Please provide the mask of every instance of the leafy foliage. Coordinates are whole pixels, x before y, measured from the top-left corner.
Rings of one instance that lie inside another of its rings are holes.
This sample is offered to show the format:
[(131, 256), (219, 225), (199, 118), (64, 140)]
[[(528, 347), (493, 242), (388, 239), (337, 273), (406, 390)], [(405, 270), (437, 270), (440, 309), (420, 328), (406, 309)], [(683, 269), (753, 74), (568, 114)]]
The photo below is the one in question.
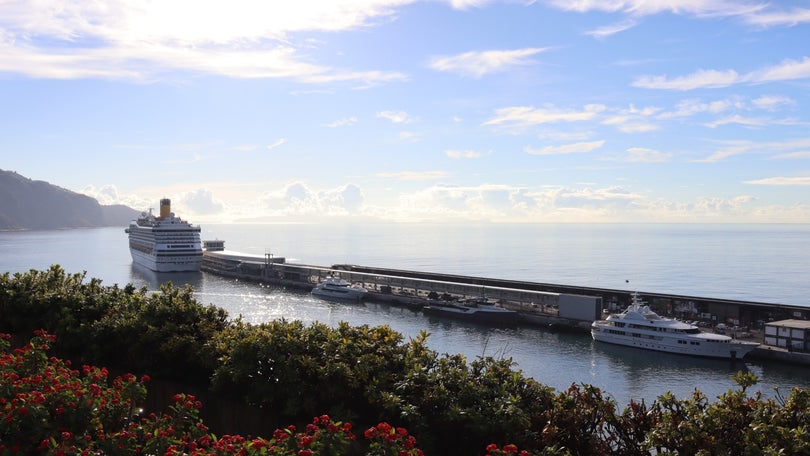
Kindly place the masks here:
[[(350, 423), (336, 422), (326, 415), (318, 416), (299, 433), (294, 426), (276, 430), (271, 438), (247, 438), (237, 435), (215, 436), (199, 418), (201, 402), (191, 395), (180, 393), (174, 395), (172, 404), (165, 413), (144, 415), (136, 405), (145, 399), (147, 376), (138, 381), (130, 374), (116, 378), (109, 385), (107, 369), (85, 365), (81, 372), (69, 368), (69, 363), (54, 357), (47, 358), (46, 352), (56, 337), (38, 330), (35, 337), (23, 347), (10, 350), (9, 335), (0, 334), (0, 415), (0, 454), (94, 454), (134, 455), (147, 454), (174, 456), (232, 455), (337, 456), (360, 450)], [(403, 428), (393, 428), (385, 422), (365, 432), (368, 440), (364, 454), (371, 456), (393, 455), (404, 456), (419, 456), (423, 453), (416, 446), (416, 439)]]

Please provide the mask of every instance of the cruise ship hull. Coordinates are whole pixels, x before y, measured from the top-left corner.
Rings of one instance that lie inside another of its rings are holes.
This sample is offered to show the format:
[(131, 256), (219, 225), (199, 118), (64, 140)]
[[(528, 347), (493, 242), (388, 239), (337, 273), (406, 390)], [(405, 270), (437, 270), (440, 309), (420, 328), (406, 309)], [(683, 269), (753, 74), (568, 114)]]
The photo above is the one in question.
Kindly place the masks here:
[(156, 272), (196, 272), (200, 270), (202, 259), (202, 251), (198, 254), (182, 255), (156, 255), (142, 252), (138, 250), (132, 249), (130, 250), (133, 262), (144, 267)]

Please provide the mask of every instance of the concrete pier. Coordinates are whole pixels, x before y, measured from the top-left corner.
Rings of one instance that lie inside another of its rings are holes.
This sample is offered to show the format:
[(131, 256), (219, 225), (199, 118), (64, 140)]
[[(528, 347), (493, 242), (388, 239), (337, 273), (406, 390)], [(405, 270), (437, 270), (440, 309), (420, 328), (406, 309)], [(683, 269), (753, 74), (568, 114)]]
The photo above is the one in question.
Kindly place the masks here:
[[(344, 264), (324, 266), (285, 263), (285, 259), (268, 254), (263, 256), (218, 250), (204, 250), (202, 270), (218, 275), (262, 283), (309, 290), (329, 276), (336, 276), (367, 289), (369, 300), (418, 309), (441, 297), (457, 299), (485, 297), (507, 309), (518, 311), (522, 324), (588, 332), (592, 321), (602, 318), (603, 312), (623, 309), (629, 304), (631, 291), (445, 274)], [(643, 299), (659, 314), (683, 319), (711, 329), (722, 323), (733, 336), (763, 342), (762, 331), (767, 322), (789, 319), (806, 319), (810, 308), (799, 306), (644, 292), (639, 292)], [(805, 364), (810, 364), (810, 353), (790, 353), (777, 347), (763, 345), (750, 353), (747, 357)]]

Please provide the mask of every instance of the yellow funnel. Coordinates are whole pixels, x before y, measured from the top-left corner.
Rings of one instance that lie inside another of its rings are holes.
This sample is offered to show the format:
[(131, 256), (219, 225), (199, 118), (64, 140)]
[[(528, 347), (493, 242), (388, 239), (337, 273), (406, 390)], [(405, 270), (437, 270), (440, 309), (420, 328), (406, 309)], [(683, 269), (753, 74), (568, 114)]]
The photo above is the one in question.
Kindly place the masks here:
[(163, 218), (168, 218), (170, 215), (170, 205), (171, 207), (170, 199), (166, 198), (164, 198), (160, 200), (160, 217)]

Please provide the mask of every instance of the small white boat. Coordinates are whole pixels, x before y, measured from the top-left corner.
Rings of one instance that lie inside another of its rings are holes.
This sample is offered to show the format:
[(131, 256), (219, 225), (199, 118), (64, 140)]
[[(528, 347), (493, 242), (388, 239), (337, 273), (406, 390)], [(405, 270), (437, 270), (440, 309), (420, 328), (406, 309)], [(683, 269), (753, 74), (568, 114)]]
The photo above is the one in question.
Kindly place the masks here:
[(361, 286), (351, 284), (345, 280), (332, 276), (328, 276), (325, 280), (314, 287), (312, 291), (312, 295), (319, 298), (344, 300), (359, 301), (363, 299), (367, 293), (367, 290)]
[(757, 347), (759, 343), (738, 340), (728, 336), (701, 331), (697, 326), (674, 319), (662, 317), (650, 309), (635, 291), (629, 306), (622, 312), (609, 315), (606, 319), (592, 322), (591, 333), (594, 340), (602, 342), (665, 352), (714, 358), (741, 359), (749, 352)]

